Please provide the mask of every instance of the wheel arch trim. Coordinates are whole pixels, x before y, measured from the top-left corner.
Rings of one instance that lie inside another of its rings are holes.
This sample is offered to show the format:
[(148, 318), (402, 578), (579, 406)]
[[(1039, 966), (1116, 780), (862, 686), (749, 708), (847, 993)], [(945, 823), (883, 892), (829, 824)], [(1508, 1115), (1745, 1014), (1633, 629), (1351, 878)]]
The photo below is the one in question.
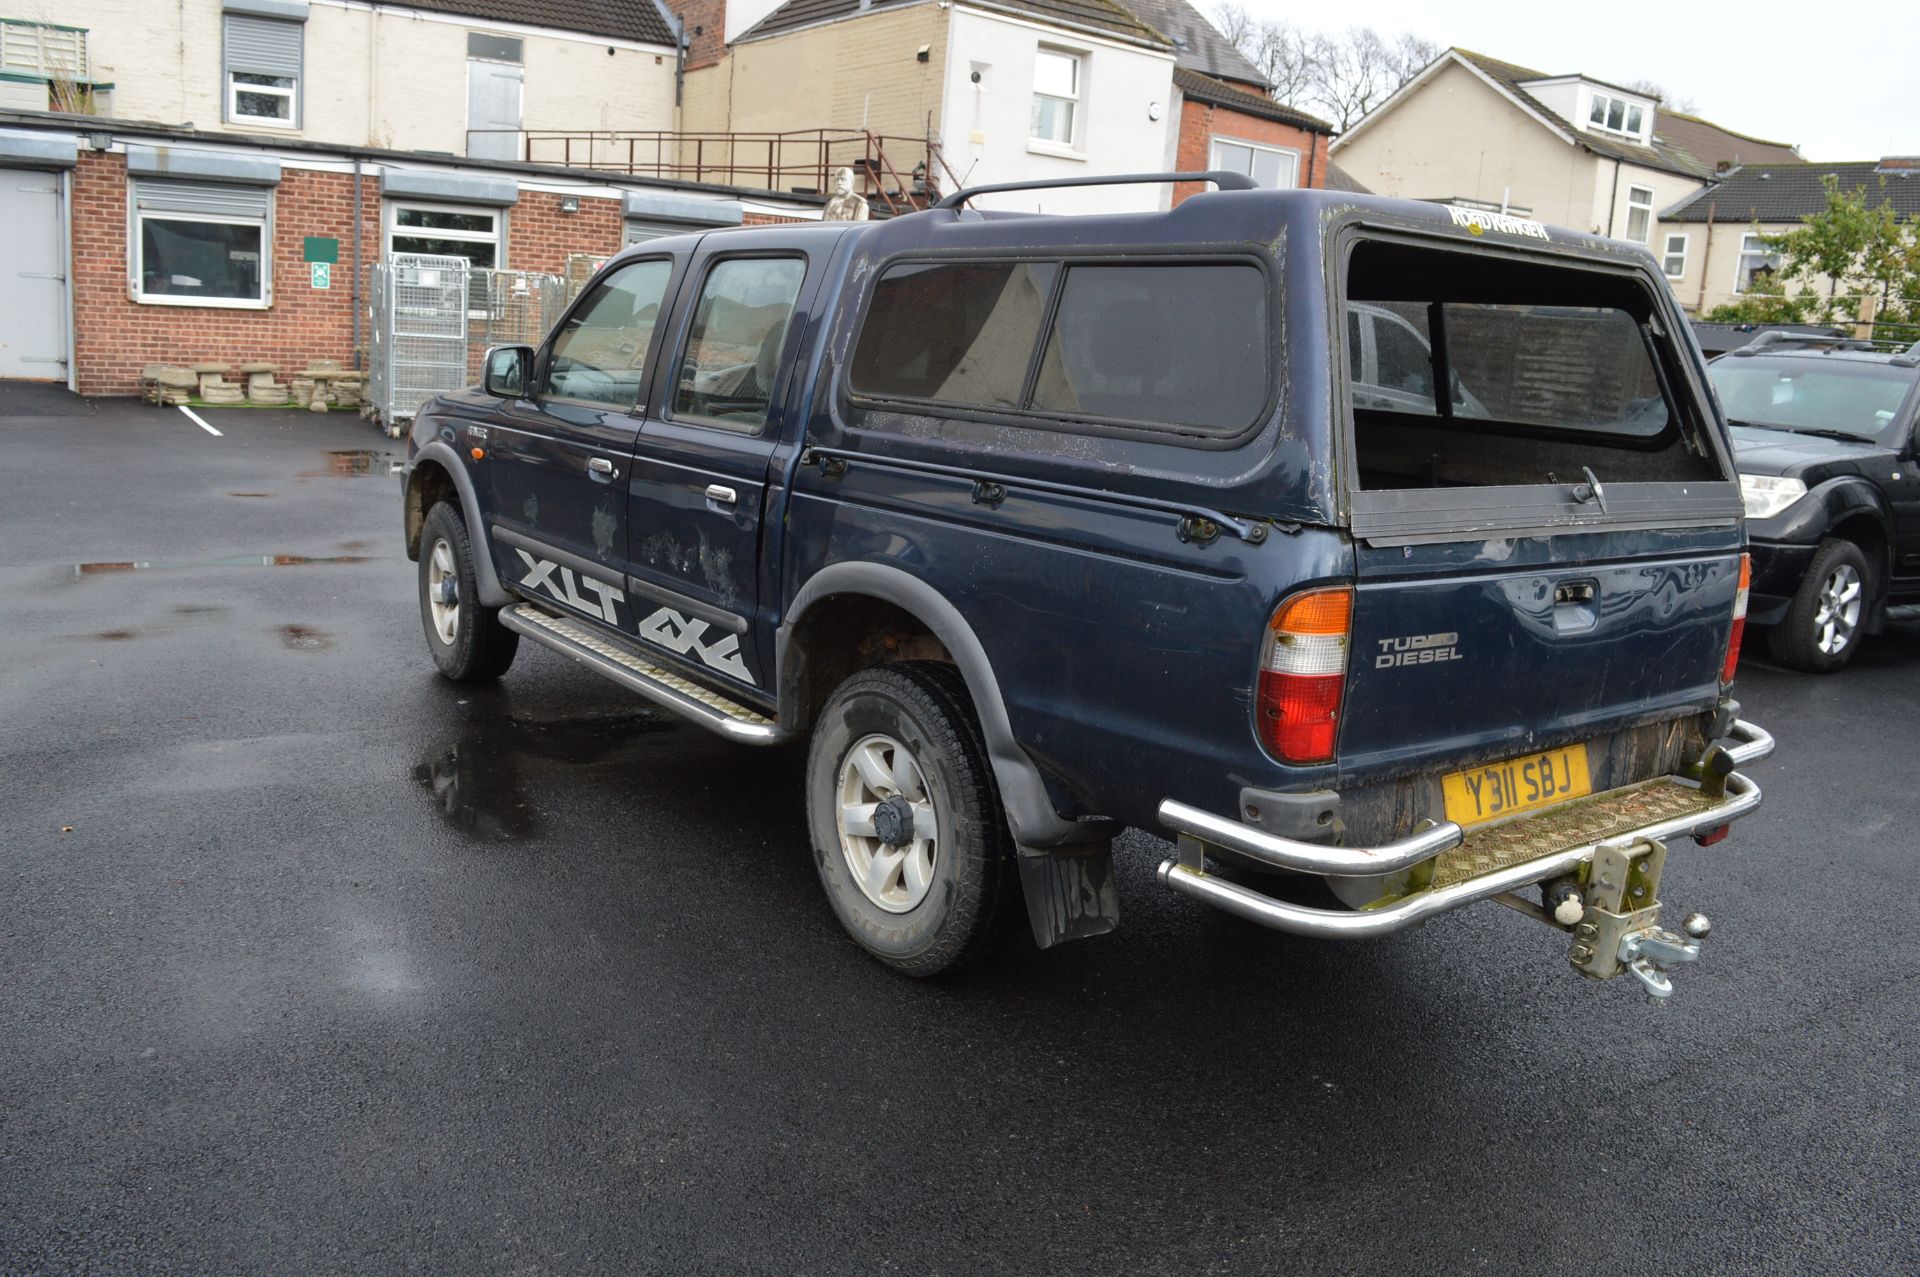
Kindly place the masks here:
[[(423, 466), (430, 463), (447, 473), (458, 496), (470, 539), (474, 544), (474, 567), (480, 594), (480, 603), (489, 607), (505, 606), (513, 599), (499, 581), (479, 502), (471, 476), (450, 445), (437, 438), (420, 445), (403, 475), (403, 496), (408, 500), (417, 491)], [(407, 549), (409, 558), (418, 560), (418, 543), (409, 543)]]
[(776, 634), (775, 669), (782, 721), (797, 721), (796, 686), (790, 652), (795, 630), (816, 606), (837, 595), (865, 596), (899, 607), (927, 626), (954, 659), (980, 721), (991, 764), (1016, 842), (1029, 848), (1049, 848), (1110, 838), (1116, 830), (1107, 822), (1076, 821), (1059, 815), (1049, 795), (1038, 767), (1016, 740), (990, 659), (975, 632), (954, 604), (921, 578), (893, 565), (869, 561), (831, 563), (811, 576), (795, 595)]

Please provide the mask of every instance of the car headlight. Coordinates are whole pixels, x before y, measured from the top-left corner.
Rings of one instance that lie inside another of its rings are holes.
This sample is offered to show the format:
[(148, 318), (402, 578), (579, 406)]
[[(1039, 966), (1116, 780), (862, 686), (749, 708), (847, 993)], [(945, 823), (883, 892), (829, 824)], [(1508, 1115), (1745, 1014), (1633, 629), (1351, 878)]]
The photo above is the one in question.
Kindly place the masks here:
[(1751, 519), (1767, 519), (1784, 512), (1808, 492), (1804, 482), (1797, 478), (1766, 475), (1740, 474), (1740, 481), (1745, 515)]

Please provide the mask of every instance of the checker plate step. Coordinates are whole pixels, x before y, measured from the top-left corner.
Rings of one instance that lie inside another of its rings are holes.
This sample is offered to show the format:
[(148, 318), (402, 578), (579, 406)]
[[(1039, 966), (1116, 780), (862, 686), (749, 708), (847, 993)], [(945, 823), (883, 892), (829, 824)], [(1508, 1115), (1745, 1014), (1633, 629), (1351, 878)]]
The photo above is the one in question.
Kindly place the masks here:
[(565, 617), (557, 616), (527, 602), (504, 609), (499, 616), (505, 626), (606, 676), (649, 699), (733, 740), (757, 744), (776, 744), (788, 737), (774, 719), (649, 661), (629, 647)]
[(1660, 779), (1573, 801), (1503, 823), (1471, 829), (1459, 845), (1435, 858), (1431, 887), (1439, 888), (1465, 882), (1491, 872), (1556, 852), (1602, 840), (1673, 817), (1705, 812), (1726, 801), (1671, 779)]

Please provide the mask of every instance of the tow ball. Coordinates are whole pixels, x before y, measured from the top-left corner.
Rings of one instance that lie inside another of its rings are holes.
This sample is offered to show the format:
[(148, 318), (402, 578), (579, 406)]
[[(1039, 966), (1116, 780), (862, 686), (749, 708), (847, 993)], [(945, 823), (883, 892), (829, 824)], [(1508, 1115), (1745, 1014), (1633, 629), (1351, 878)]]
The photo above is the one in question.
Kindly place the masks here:
[(1508, 896), (1504, 901), (1570, 934), (1569, 965), (1588, 978), (1605, 981), (1626, 973), (1635, 977), (1655, 1000), (1673, 995), (1672, 968), (1697, 960), (1712, 926), (1706, 916), (1695, 912), (1684, 918), (1681, 935), (1660, 926), (1658, 890), (1667, 850), (1661, 841), (1645, 839), (1601, 845), (1581, 874), (1545, 884), (1541, 907)]

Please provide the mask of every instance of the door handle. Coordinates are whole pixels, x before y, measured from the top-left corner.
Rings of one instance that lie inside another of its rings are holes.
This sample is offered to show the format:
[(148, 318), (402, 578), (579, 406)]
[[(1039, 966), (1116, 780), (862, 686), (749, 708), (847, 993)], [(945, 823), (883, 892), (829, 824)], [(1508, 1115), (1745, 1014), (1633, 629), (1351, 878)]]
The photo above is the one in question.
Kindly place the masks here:
[(588, 460), (587, 467), (591, 473), (609, 475), (614, 474), (614, 466), (612, 460), (602, 457), (595, 457)]
[(708, 500), (724, 505), (734, 505), (737, 500), (737, 493), (733, 488), (718, 484), (709, 484), (705, 489), (705, 495)]

